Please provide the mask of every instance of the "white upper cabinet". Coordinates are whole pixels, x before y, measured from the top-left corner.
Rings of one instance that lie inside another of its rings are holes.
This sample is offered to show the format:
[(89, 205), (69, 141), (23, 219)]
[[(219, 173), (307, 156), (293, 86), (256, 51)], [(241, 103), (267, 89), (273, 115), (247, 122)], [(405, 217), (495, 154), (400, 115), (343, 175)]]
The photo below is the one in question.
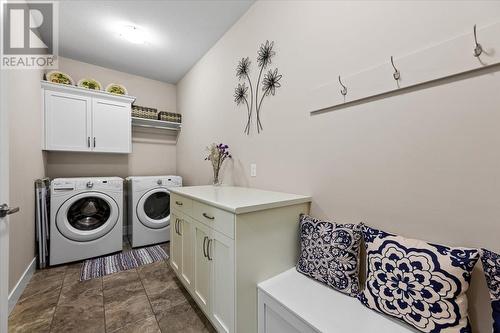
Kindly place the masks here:
[(130, 104), (120, 102), (94, 98), (92, 102), (93, 136), (92, 146), (94, 151), (99, 152), (108, 152), (127, 153), (131, 152), (131, 108)]
[(98, 91), (89, 90), (72, 86), (68, 86), (42, 81), (44, 120), (44, 150), (55, 151), (95, 152), (116, 153), (131, 153), (131, 105), (135, 98), (130, 96), (120, 96)]
[(89, 150), (91, 135), (91, 115), (92, 106), (90, 97), (69, 94), (47, 90), (45, 93), (45, 144), (48, 149), (55, 150), (85, 151)]

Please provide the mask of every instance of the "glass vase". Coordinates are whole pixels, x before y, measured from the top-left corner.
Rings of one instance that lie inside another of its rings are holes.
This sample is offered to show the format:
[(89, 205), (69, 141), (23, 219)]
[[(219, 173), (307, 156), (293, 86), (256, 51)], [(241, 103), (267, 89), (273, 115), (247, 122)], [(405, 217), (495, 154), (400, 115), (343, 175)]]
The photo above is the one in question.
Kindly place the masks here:
[(213, 179), (213, 185), (216, 186), (220, 186), (221, 184), (219, 177), (219, 170), (215, 170), (214, 168)]

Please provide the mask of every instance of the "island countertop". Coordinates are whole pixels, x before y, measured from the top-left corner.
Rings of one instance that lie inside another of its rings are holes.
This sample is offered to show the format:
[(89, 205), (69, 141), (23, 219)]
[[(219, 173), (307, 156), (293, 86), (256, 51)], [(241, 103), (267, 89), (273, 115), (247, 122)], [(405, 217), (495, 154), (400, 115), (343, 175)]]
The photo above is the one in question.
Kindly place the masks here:
[(262, 190), (253, 188), (230, 186), (218, 186), (208, 185), (206, 186), (198, 186), (176, 187), (169, 188), (170, 192), (228, 211), (235, 214), (239, 214), (268, 209), (282, 207), (297, 204), (311, 202), (312, 198), (311, 196), (292, 194)]

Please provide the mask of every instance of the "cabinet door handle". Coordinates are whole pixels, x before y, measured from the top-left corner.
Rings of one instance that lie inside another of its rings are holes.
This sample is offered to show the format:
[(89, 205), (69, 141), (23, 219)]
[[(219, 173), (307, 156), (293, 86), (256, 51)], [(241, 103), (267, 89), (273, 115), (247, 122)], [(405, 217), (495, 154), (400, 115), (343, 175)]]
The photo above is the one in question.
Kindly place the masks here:
[(206, 240), (207, 242), (208, 238), (209, 237), (205, 236), (203, 242), (203, 251), (204, 257), (207, 257), (206, 244)]
[(210, 246), (212, 242), (212, 239), (209, 239), (207, 245), (207, 257), (209, 261), (212, 261), (213, 259), (210, 255)]
[(91, 147), (90, 138), (91, 137), (88, 137), (87, 142), (88, 147), (90, 148)]
[(94, 137), (93, 140), (93, 146), (95, 149), (96, 145), (96, 137)]
[(183, 232), (182, 234), (182, 224), (183, 220), (181, 218), (179, 221), (179, 229), (178, 227), (179, 231), (179, 236), (182, 236)]
[(179, 201), (174, 202), (177, 204), (175, 205), (182, 206), (183, 204), (183, 203)]
[(177, 218), (176, 217), (175, 224), (175, 230), (176, 234), (178, 234), (179, 236), (178, 225), (179, 219)]
[(216, 219), (215, 218), (214, 216), (211, 216), (206, 213), (201, 214), (206, 218), (212, 220)]

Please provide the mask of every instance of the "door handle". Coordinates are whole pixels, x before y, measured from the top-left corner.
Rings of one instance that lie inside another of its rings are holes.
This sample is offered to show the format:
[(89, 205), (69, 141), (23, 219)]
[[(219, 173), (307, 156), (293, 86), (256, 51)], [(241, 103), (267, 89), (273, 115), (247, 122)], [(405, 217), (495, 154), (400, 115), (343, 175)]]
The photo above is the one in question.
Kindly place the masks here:
[(206, 213), (201, 214), (206, 218), (212, 220), (216, 219), (215, 218), (214, 216), (211, 216)]
[(184, 220), (180, 219), (179, 222), (179, 229), (178, 227), (179, 231), (179, 235), (182, 236), (182, 221)]
[(177, 228), (178, 224), (178, 220), (176, 217), (175, 221), (175, 225), (174, 228), (177, 235), (178, 233), (178, 229)]
[(206, 237), (205, 235), (203, 242), (203, 251), (204, 257), (207, 257), (206, 247), (204, 246), (206, 246), (206, 242), (208, 239), (207, 235)]
[(212, 261), (213, 259), (210, 255), (210, 246), (212, 242), (212, 239), (209, 239), (207, 245), (207, 257), (209, 261)]
[(4, 204), (0, 205), (0, 218), (7, 217), (5, 216), (10, 215), (16, 213), (20, 211), (20, 208), (18, 207), (10, 208), (7, 204)]
[(94, 137), (93, 140), (93, 146), (95, 149), (96, 145), (96, 137)]
[(89, 136), (87, 139), (87, 144), (89, 148), (91, 147), (90, 138)]

